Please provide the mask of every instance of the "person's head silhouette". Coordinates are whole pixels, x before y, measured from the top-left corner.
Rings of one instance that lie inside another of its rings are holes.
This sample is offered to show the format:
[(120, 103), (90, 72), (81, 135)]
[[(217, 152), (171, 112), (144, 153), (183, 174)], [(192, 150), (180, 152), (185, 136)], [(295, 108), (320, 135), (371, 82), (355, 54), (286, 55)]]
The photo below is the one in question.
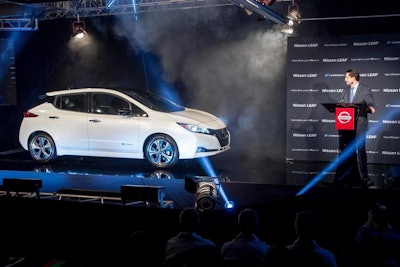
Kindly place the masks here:
[(245, 234), (251, 234), (255, 233), (259, 225), (259, 219), (258, 215), (255, 210), (248, 208), (246, 208), (240, 212), (238, 216), (238, 222), (240, 229), (241, 232)]
[(318, 224), (317, 223), (317, 218), (315, 214), (311, 212), (307, 211), (301, 211), (297, 213), (296, 212), (295, 228), (297, 237), (303, 239), (314, 239)]
[(180, 214), (180, 226), (182, 231), (185, 232), (195, 232), (197, 231), (200, 224), (200, 217), (199, 212), (195, 209), (190, 207), (182, 210)]

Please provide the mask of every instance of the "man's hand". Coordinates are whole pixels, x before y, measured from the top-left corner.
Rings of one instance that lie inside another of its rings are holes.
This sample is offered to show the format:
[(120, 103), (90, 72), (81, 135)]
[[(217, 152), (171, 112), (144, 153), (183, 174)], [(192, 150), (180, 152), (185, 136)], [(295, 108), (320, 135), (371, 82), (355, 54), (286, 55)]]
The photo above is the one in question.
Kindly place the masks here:
[(368, 107), (371, 112), (371, 113), (375, 113), (376, 109), (372, 106), (370, 106)]

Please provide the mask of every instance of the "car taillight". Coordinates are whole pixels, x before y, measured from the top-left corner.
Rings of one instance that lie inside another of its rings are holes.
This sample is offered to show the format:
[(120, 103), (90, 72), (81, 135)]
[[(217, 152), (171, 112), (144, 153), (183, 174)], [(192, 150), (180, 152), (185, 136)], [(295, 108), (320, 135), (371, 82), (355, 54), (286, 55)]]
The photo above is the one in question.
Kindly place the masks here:
[(25, 118), (32, 117), (36, 117), (39, 115), (32, 113), (31, 113), (27, 111), (26, 111), (23, 113), (24, 117)]

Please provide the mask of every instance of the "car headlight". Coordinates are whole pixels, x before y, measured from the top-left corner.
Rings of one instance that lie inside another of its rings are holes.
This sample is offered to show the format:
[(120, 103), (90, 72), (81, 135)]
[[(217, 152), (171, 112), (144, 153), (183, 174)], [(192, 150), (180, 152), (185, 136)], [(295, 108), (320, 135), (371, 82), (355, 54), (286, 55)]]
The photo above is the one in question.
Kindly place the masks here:
[(179, 125), (188, 130), (192, 132), (198, 133), (209, 134), (210, 132), (208, 128), (186, 123), (176, 123)]

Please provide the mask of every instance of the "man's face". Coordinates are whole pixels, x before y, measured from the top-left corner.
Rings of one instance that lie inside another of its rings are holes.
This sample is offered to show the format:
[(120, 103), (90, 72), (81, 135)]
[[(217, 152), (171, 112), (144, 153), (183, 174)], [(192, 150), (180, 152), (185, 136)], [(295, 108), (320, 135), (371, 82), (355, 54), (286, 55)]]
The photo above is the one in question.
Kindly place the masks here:
[(347, 85), (350, 86), (356, 82), (355, 77), (351, 77), (349, 73), (346, 73), (345, 75), (345, 79), (344, 79)]

